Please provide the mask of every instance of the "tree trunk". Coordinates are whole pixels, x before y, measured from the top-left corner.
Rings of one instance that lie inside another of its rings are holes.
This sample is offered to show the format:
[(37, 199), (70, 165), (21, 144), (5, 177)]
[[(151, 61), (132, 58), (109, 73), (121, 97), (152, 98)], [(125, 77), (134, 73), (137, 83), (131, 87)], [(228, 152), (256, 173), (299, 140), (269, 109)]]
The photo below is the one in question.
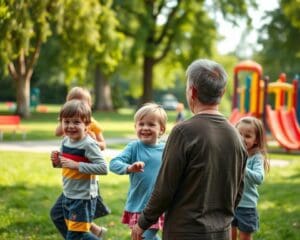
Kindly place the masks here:
[(31, 76), (19, 76), (19, 77), (16, 81), (16, 93), (17, 91), (16, 100), (17, 104), (16, 113), (22, 117), (27, 118), (30, 116), (30, 80)]
[(112, 111), (113, 109), (112, 99), (111, 92), (111, 88), (107, 79), (102, 73), (99, 65), (97, 65), (95, 71), (95, 109), (97, 110)]
[(154, 59), (151, 57), (144, 56), (143, 76), (143, 89), (142, 104), (145, 103), (152, 101), (153, 101), (153, 75)]
[[(30, 117), (30, 82), (33, 71), (33, 64), (35, 57), (31, 62), (31, 64), (26, 65), (26, 61), (24, 51), (25, 50), (21, 49), (20, 54), (16, 60), (8, 64), (8, 67), (10, 74), (16, 83), (16, 101), (17, 105), (16, 112), (19, 116), (26, 118)], [(35, 51), (35, 52), (34, 56), (38, 56), (39, 50)]]
[(26, 57), (23, 47), (20, 51), (18, 58), (8, 64), (8, 69), (10, 74), (16, 83), (16, 98), (17, 106), (16, 113), (22, 117), (26, 118), (30, 117), (30, 83), (33, 72), (34, 66), (39, 56), (41, 44), (41, 40), (39, 39), (36, 44), (36, 47), (32, 55)]

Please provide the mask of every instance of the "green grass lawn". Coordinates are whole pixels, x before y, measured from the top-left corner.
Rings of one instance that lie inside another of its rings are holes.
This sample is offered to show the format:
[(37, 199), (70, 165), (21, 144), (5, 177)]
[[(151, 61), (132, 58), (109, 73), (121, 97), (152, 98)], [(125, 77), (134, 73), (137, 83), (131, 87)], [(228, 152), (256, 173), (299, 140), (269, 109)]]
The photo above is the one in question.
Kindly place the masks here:
[[(266, 176), (265, 182), (259, 188), (260, 198), (258, 207), (260, 215), (260, 230), (254, 237), (255, 240), (300, 240), (300, 156), (296, 154), (270, 154), (271, 159), (287, 160), (287, 165), (281, 167), (277, 166), (272, 166), (270, 172)], [(276, 164), (276, 160), (271, 161)]]
[[(32, 240), (60, 239), (60, 237), (50, 220), (49, 215), (49, 211), (52, 205), (61, 191), (61, 184), (60, 169), (52, 169), (49, 158), (49, 154), (43, 153), (35, 153), (13, 152), (0, 151), (0, 167), (1, 171), (0, 180), (0, 239), (11, 240), (25, 239)], [(261, 219), (259, 232), (253, 236), (255, 240), (295, 240), (300, 239), (300, 206), (299, 202), (300, 190), (300, 160), (298, 155), (271, 154), (271, 158), (281, 160), (286, 159), (287, 165), (281, 168), (277, 166), (273, 166), (265, 182), (259, 189), (260, 194), (259, 209)], [(101, 191), (105, 201), (112, 210), (112, 214), (103, 218), (96, 220), (97, 223), (106, 226), (109, 230), (108, 239), (113, 240), (125, 240), (130, 239), (130, 233), (126, 226), (120, 224), (120, 219), (125, 202), (128, 185), (128, 176), (121, 176), (110, 173), (109, 175), (100, 177)]]

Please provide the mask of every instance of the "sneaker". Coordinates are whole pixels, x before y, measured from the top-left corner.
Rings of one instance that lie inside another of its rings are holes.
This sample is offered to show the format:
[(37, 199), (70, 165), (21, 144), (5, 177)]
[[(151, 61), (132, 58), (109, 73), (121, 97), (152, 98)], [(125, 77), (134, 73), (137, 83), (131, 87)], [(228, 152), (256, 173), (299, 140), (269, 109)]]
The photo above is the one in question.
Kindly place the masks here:
[(103, 240), (108, 230), (107, 228), (103, 227), (101, 227), (101, 231), (98, 236), (100, 240)]

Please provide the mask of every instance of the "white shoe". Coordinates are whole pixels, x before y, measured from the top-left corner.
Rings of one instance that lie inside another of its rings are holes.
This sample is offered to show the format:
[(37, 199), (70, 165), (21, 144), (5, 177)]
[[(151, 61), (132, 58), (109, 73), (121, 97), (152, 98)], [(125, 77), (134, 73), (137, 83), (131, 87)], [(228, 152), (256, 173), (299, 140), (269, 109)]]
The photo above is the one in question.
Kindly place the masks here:
[(101, 227), (101, 231), (99, 235), (98, 234), (99, 239), (103, 240), (108, 230), (107, 228), (103, 227)]

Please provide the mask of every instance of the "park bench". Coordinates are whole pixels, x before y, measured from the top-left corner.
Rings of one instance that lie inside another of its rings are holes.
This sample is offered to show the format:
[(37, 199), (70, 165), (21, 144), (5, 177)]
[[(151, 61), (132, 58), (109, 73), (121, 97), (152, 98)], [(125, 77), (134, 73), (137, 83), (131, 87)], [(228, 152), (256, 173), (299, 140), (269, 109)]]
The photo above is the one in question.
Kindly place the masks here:
[(11, 131), (12, 131), (15, 135), (17, 131), (22, 132), (22, 135), (23, 141), (26, 137), (26, 129), (20, 125), (21, 120), (20, 116), (16, 115), (0, 115), (0, 141), (2, 141), (4, 132)]

